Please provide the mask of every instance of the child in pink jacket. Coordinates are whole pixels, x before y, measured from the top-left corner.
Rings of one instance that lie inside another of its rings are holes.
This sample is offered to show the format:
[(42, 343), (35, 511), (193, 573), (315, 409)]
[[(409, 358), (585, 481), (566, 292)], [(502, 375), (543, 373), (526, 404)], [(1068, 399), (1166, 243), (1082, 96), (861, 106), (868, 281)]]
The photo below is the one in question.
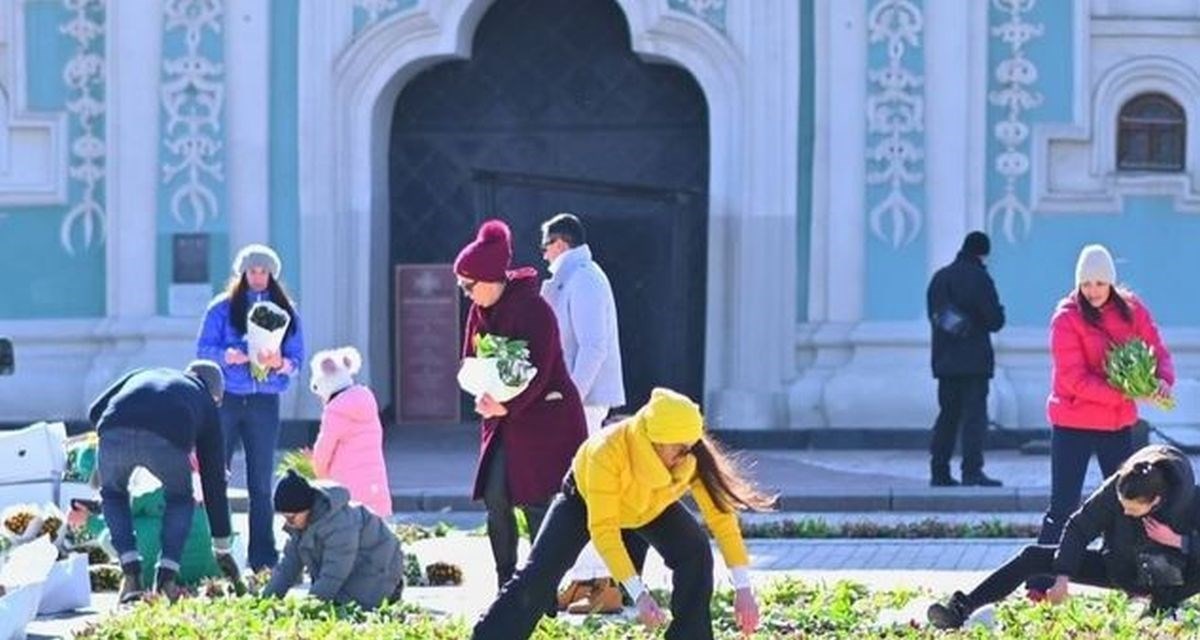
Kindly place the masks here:
[(383, 433), (375, 397), (371, 390), (364, 386), (355, 384), (353, 377), (361, 368), (361, 356), (353, 346), (318, 352), (311, 360), (311, 389), (324, 403), (319, 433), (312, 454), (314, 468), (318, 479), (331, 479), (347, 488), (353, 501), (359, 502), (381, 518), (388, 518), (392, 513), (390, 492), (383, 451)]

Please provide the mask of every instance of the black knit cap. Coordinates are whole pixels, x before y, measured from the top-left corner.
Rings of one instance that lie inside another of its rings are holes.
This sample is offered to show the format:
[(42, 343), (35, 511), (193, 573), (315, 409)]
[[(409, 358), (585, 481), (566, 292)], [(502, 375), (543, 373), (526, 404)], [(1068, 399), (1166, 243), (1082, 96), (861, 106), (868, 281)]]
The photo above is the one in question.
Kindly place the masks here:
[(315, 500), (315, 491), (308, 481), (293, 470), (289, 469), (286, 476), (279, 480), (276, 486), (273, 501), (275, 511), (281, 513), (296, 513), (311, 509)]
[(990, 240), (987, 234), (981, 231), (972, 231), (965, 236), (962, 246), (961, 252), (978, 257), (990, 255)]

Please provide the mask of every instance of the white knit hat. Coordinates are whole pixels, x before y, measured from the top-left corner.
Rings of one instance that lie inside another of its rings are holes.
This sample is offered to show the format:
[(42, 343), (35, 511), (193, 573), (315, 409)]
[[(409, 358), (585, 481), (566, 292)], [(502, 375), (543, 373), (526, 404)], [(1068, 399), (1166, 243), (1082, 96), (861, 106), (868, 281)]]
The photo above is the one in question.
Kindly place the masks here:
[(362, 361), (361, 356), (354, 347), (345, 347), (318, 352), (311, 358), (311, 371), (310, 388), (312, 392), (326, 400), (333, 394), (354, 384), (353, 376), (360, 370)]
[(1116, 283), (1116, 270), (1114, 261), (1109, 251), (1103, 245), (1094, 244), (1083, 247), (1078, 258), (1075, 271), (1075, 282), (1077, 287), (1088, 281), (1101, 282), (1112, 284)]
[(242, 248), (238, 253), (232, 264), (233, 273), (241, 275), (253, 267), (262, 267), (267, 269), (274, 278), (278, 279), (281, 268), (281, 262), (276, 252), (268, 246), (261, 244), (250, 244)]

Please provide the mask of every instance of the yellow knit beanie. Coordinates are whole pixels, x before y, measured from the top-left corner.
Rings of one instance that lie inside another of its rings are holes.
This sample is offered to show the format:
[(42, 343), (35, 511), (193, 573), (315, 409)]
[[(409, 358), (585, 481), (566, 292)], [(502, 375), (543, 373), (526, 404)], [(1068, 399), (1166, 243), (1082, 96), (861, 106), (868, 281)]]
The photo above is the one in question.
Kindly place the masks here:
[(686, 396), (670, 389), (660, 387), (652, 390), (650, 400), (636, 413), (642, 428), (651, 442), (661, 444), (690, 444), (700, 439), (703, 433), (703, 418), (698, 405)]

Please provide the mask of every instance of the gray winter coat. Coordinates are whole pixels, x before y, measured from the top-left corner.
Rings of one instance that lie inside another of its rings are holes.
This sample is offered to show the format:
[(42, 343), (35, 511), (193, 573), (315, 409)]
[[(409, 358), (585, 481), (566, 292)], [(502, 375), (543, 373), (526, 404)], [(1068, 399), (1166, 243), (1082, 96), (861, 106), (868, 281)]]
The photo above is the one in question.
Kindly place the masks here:
[(541, 295), (554, 309), (567, 368), (585, 406), (619, 407), (625, 404), (625, 396), (615, 299), (607, 276), (593, 260), (590, 248), (586, 244), (569, 250), (561, 256), (560, 262), (551, 278), (542, 282)]
[(389, 596), (393, 594), (403, 576), (403, 556), (399, 540), (383, 520), (358, 503), (350, 504), (348, 491), (344, 487), (328, 482), (315, 483), (318, 493), (305, 530), (284, 526), (289, 539), (263, 595), (281, 597), (300, 580), (302, 570), (307, 570), (313, 582), (309, 594), (322, 600), (340, 603), (355, 602), (365, 609), (377, 608)]

